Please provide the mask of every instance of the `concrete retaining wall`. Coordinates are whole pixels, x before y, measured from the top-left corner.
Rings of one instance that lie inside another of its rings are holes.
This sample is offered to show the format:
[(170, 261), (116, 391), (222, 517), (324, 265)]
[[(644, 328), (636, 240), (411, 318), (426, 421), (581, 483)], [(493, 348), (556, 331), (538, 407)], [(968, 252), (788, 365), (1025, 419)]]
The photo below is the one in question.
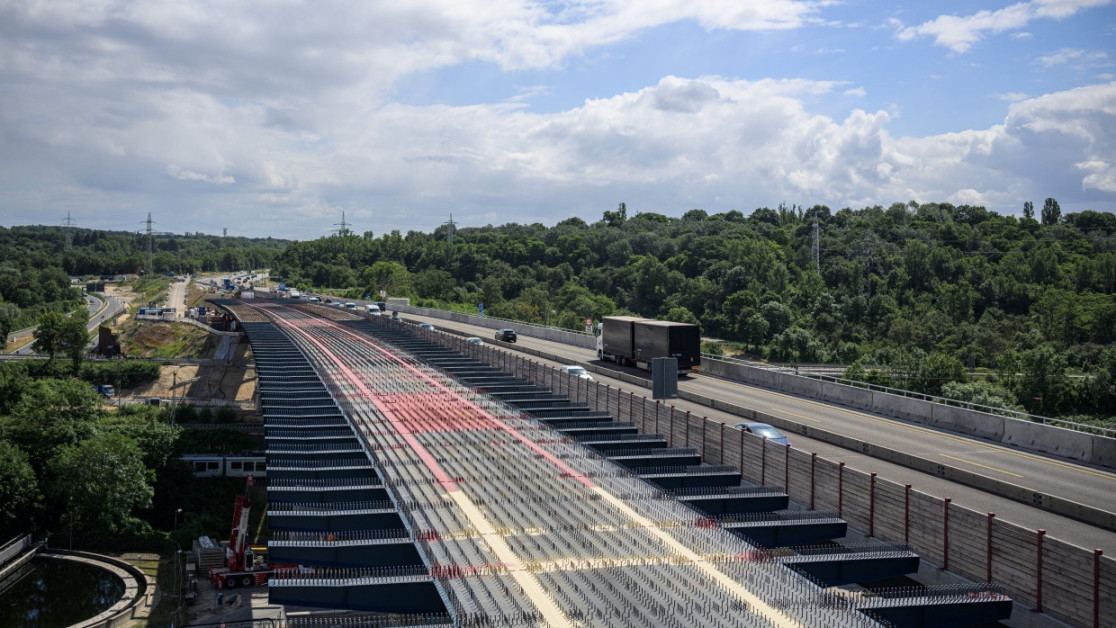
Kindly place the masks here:
[(140, 569), (124, 561), (107, 556), (83, 552), (52, 549), (41, 554), (49, 558), (83, 563), (109, 571), (124, 581), (125, 591), (120, 600), (110, 608), (94, 617), (74, 625), (72, 628), (113, 628), (130, 625), (136, 620), (148, 617), (155, 602), (155, 588), (149, 577)]
[(702, 371), (708, 374), (777, 391), (806, 397), (1006, 444), (1116, 469), (1116, 439), (942, 404), (780, 372), (707, 358), (702, 361)]

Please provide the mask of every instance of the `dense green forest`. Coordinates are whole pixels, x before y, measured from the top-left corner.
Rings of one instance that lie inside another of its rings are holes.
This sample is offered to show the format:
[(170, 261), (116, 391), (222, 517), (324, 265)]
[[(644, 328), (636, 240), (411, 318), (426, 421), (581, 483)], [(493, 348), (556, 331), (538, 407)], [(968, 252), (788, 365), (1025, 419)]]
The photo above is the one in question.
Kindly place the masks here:
[[(169, 408), (140, 405), (107, 406), (90, 383), (113, 382), (127, 387), (159, 378), (157, 362), (117, 361), (83, 365), (80, 379), (72, 378), (68, 368), (56, 362), (23, 361), (0, 364), (0, 539), (28, 532), (55, 535), (52, 544), (64, 547), (71, 537), (77, 547), (166, 549), (170, 538), (185, 548), (198, 535), (219, 535), (227, 532), (234, 496), (245, 489), (243, 480), (194, 479), (190, 466), (179, 458), (185, 453), (241, 451), (260, 447), (241, 432), (214, 426), (210, 429), (183, 429), (175, 423), (229, 423), (238, 419), (231, 408), (197, 410), (189, 406), (176, 406), (174, 421)], [(176, 509), (183, 508), (183, 516), (175, 518)], [(175, 534), (167, 535), (177, 522)]]
[[(1056, 415), (1102, 415), (1116, 413), (1116, 350), (1116, 215), (1090, 211), (1062, 215), (1056, 199), (1047, 199), (1036, 218), (1029, 203), (1022, 218), (1003, 216), (982, 207), (908, 203), (833, 212), (826, 206), (761, 208), (747, 216), (737, 211), (713, 214), (694, 208), (677, 219), (653, 212), (630, 215), (623, 204), (591, 225), (575, 217), (552, 226), (515, 224), (456, 229), (444, 225), (433, 233), (343, 234), (290, 245), (276, 258), (272, 271), (302, 289), (332, 289), (357, 297), (384, 289), (392, 296), (410, 296), (425, 304), (473, 311), (482, 302), (488, 315), (579, 329), (587, 318), (622, 313), (701, 323), (704, 334), (757, 358), (783, 362), (852, 364), (849, 374), (863, 380)], [(994, 374), (976, 381), (965, 375), (972, 368)], [(817, 221), (817, 261), (813, 254)]]
[[(62, 227), (22, 226), (9, 228), (0, 227), (0, 320), (13, 320), (11, 329), (32, 325), (43, 311), (66, 311), (81, 304), (80, 290), (71, 287), (70, 276), (90, 276), (132, 274), (142, 270), (146, 264), (148, 245), (147, 235), (128, 232), (73, 229), (70, 244)], [(159, 235), (152, 237), (152, 273), (229, 272), (269, 266), (277, 255), (289, 242), (280, 240), (195, 235)]]

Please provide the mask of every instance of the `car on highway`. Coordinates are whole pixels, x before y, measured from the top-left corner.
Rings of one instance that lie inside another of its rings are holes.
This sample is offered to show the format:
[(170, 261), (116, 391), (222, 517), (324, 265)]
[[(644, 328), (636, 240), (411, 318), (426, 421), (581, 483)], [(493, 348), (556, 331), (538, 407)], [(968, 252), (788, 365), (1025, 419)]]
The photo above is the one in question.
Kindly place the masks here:
[(484, 344), (481, 338), (477, 337), (469, 337), (465, 339), (465, 341), (470, 343), (479, 345), (483, 345)]
[(566, 373), (573, 375), (582, 379), (586, 379), (590, 381), (595, 381), (592, 375), (584, 367), (577, 365), (566, 365), (559, 367), (560, 370)]
[(432, 324), (428, 323), (421, 323), (418, 327), (425, 329), (434, 330), (435, 328)]
[(788, 439), (776, 428), (768, 424), (756, 422), (751, 423), (745, 422), (735, 424), (736, 428), (759, 436), (779, 445), (785, 445), (789, 444)]
[(513, 343), (517, 342), (517, 333), (512, 329), (500, 329), (495, 334), (495, 339), (506, 342)]

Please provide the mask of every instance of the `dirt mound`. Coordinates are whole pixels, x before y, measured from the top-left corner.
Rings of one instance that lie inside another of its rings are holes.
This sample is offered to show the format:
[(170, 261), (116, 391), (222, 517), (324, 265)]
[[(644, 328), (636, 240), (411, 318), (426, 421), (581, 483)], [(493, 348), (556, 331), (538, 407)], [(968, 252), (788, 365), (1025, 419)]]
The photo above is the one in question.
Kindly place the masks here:
[(131, 321), (120, 328), (119, 340), (124, 354), (133, 357), (183, 358), (188, 357), (193, 358), (210, 357), (213, 349), (210, 345), (210, 334), (204, 330), (190, 325), (140, 321)]

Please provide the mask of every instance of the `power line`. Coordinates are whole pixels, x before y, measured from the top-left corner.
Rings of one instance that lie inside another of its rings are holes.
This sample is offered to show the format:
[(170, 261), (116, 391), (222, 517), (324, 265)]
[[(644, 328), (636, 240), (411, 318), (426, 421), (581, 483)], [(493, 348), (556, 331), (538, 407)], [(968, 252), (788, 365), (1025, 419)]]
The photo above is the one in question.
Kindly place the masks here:
[(334, 223), (334, 226), (340, 227), (334, 232), (340, 236), (345, 236), (350, 234), (350, 229), (351, 223), (346, 223), (345, 213), (343, 210), (342, 215), (342, 219), (340, 223)]
[(153, 248), (153, 234), (151, 213), (148, 212), (146, 223), (147, 247), (147, 253), (145, 273), (149, 274), (152, 270)]
[(820, 276), (820, 229), (817, 216), (815, 213), (812, 232), (812, 255), (816, 271)]
[(67, 251), (71, 250), (73, 241), (75, 222), (72, 218), (70, 212), (67, 212), (67, 216), (63, 224), (63, 230), (66, 242), (65, 248)]
[(452, 214), (450, 214), (449, 220), (442, 225), (448, 226), (447, 233), (447, 241), (452, 244), (454, 236), (456, 229), (456, 224), (453, 219)]

